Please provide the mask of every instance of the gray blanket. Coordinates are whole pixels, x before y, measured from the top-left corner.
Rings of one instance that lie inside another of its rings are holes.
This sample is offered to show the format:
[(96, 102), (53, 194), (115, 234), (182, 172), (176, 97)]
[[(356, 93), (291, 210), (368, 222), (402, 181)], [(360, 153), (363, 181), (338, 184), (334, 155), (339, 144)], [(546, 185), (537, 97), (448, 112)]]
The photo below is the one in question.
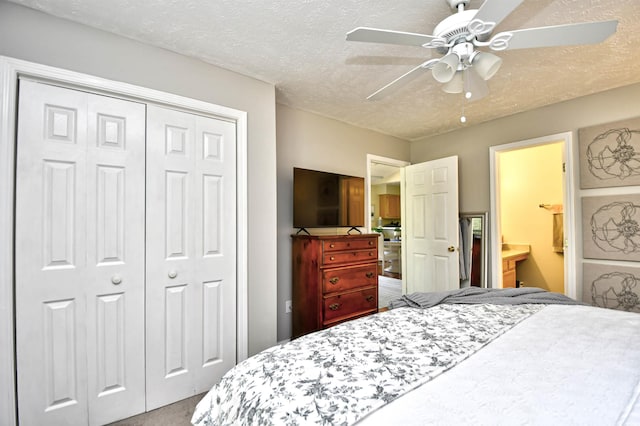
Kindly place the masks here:
[(533, 287), (498, 289), (492, 289), (472, 287), (443, 292), (417, 292), (405, 295), (398, 299), (392, 300), (389, 305), (390, 310), (402, 307), (429, 308), (441, 304), (486, 304), (507, 305), (530, 304), (552, 304), (581, 305), (582, 303), (561, 294), (551, 292), (538, 288)]

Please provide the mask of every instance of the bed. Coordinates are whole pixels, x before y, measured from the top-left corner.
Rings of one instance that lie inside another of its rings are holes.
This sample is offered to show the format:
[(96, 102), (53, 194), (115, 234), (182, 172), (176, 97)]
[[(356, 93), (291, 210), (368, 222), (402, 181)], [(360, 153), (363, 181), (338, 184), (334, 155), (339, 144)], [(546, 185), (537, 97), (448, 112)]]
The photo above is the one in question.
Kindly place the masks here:
[(226, 374), (198, 404), (192, 418), (193, 425), (292, 425), (315, 424), (336, 425), (515, 424), (640, 425), (640, 314), (587, 306), (561, 295), (537, 289), (499, 289), (466, 289), (443, 293), (413, 294), (394, 301), (391, 310), (344, 323), (268, 349), (240, 363)]

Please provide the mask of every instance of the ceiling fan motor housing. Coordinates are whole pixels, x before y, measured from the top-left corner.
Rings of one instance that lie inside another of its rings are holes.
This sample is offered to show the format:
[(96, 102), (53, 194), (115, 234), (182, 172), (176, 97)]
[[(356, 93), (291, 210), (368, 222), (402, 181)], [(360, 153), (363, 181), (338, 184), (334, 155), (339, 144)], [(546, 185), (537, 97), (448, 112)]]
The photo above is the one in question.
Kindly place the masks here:
[[(448, 44), (464, 41), (472, 41), (467, 38), (471, 35), (467, 25), (472, 21), (479, 10), (472, 9), (453, 14), (441, 21), (435, 28), (433, 32), (434, 36), (442, 38), (446, 40)], [(487, 33), (476, 37), (479, 41), (483, 41), (488, 38), (489, 34)], [(439, 47), (437, 50), (441, 53), (445, 53), (449, 50), (445, 47)]]

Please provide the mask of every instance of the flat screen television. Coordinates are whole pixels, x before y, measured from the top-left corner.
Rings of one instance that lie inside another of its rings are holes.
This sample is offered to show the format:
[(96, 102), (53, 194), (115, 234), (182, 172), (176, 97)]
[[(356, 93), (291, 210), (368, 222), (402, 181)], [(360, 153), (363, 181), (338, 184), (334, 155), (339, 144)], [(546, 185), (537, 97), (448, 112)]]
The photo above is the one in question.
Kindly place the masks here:
[(364, 178), (322, 171), (312, 170), (294, 167), (293, 172), (293, 228), (345, 227), (353, 228), (364, 226), (365, 219), (364, 206)]

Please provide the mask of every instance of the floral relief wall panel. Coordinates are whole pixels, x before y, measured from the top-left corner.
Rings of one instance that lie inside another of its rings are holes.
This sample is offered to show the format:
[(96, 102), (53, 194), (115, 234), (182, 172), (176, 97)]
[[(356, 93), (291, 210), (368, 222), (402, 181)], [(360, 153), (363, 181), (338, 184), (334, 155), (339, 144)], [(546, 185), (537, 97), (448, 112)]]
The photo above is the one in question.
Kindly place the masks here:
[(580, 169), (581, 189), (621, 186), (640, 185), (640, 117), (584, 128), (579, 130)]
[(583, 265), (583, 302), (594, 306), (640, 313), (640, 266), (629, 267), (605, 264), (585, 263)]
[(582, 220), (583, 258), (635, 261), (640, 261), (640, 194), (628, 194), (624, 195), (582, 197)]

